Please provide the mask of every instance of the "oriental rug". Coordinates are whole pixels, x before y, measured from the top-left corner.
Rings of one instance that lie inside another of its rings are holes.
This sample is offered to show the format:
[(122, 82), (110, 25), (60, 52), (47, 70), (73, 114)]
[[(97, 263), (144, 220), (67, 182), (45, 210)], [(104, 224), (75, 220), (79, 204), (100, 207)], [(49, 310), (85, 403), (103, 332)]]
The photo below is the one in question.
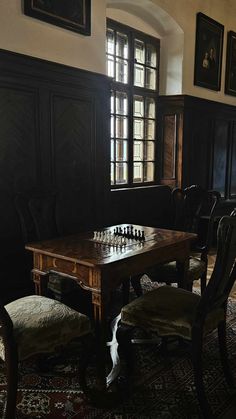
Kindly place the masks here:
[[(97, 408), (87, 403), (86, 399), (79, 386), (76, 366), (78, 362), (76, 355), (73, 351), (69, 359), (67, 353), (56, 359), (52, 357), (46, 359), (42, 366), (42, 360), (36, 357), (20, 364), (17, 409), (16, 419), (106, 419), (192, 419), (201, 418), (193, 381), (193, 373), (188, 348), (177, 345), (171, 348), (166, 355), (161, 354), (156, 345), (135, 345), (135, 362), (134, 385), (131, 395), (125, 398), (113, 408)], [(236, 414), (228, 414), (232, 409), (236, 396), (236, 392), (228, 387), (224, 379), (219, 357), (216, 332), (206, 338), (204, 349), (204, 372), (206, 392), (215, 418), (235, 418)], [(228, 320), (227, 324), (229, 356), (232, 370), (236, 378), (236, 301), (230, 298), (228, 309)], [(5, 376), (2, 362), (0, 366), (0, 412), (2, 412), (5, 398)], [(88, 372), (89, 377), (94, 375), (95, 366), (93, 361)]]

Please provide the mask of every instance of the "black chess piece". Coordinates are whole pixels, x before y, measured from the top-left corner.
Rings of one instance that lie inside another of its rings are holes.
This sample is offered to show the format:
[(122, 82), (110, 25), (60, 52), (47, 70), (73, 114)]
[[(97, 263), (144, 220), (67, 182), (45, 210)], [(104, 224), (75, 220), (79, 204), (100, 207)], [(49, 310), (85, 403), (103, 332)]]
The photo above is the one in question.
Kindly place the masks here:
[(130, 234), (132, 239), (133, 237), (133, 227), (134, 229), (133, 225), (131, 225), (130, 230)]
[(127, 237), (128, 239), (131, 238), (131, 230), (130, 226), (127, 226)]
[(145, 235), (143, 230), (142, 233), (141, 237), (142, 241), (145, 241)]

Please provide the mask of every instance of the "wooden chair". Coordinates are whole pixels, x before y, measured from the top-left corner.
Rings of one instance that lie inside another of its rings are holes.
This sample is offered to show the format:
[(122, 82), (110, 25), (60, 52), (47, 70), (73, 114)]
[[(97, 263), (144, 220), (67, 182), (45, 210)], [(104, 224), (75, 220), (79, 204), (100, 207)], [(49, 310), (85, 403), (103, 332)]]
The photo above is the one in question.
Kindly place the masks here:
[[(187, 281), (187, 289), (192, 291), (193, 281), (200, 279), (201, 283), (201, 292), (203, 292), (206, 286), (208, 258), (208, 253), (212, 244), (215, 212), (221, 195), (216, 191), (207, 191), (197, 185), (193, 185), (183, 190), (178, 188), (174, 189), (172, 193), (174, 212), (173, 229), (176, 230), (192, 232), (197, 234), (198, 238), (194, 244), (191, 252), (191, 256), (189, 260), (189, 265)], [(169, 263), (157, 265), (150, 269), (146, 273), (153, 282), (163, 282), (170, 286), (173, 283), (179, 283), (179, 276), (177, 263), (171, 260)], [(204, 217), (207, 223), (204, 233), (201, 229), (201, 221)], [(135, 280), (134, 288), (139, 286)]]
[(224, 374), (229, 385), (233, 385), (233, 379), (227, 359), (226, 330), (226, 312), (228, 296), (236, 278), (236, 210), (231, 215), (222, 218), (219, 224), (217, 234), (217, 253), (215, 265), (212, 275), (206, 288), (201, 296), (195, 293), (175, 287), (162, 286), (141, 296), (122, 308), (121, 315), (121, 322), (118, 328), (117, 337), (119, 344), (129, 363), (129, 372), (131, 372), (132, 360), (132, 353), (131, 336), (134, 328), (140, 328), (147, 332), (156, 332), (162, 338), (174, 336), (191, 342), (195, 385), (201, 409), (205, 418), (209, 419), (213, 416), (204, 391), (202, 363), (203, 338), (214, 329), (218, 329), (219, 347)]
[[(45, 240), (57, 237), (59, 234), (56, 219), (56, 193), (52, 191), (40, 191), (36, 190), (28, 193), (18, 193), (15, 198), (15, 206), (20, 220), (24, 243), (27, 243), (40, 240)], [(70, 295), (78, 290), (78, 286), (75, 281), (65, 277), (63, 277), (58, 274), (49, 274), (47, 289), (49, 297), (50, 295), (62, 302), (67, 303)]]
[(92, 345), (92, 338), (90, 322), (88, 317), (80, 313), (57, 301), (41, 296), (33, 295), (18, 299), (4, 306), (0, 304), (0, 357), (5, 361), (7, 380), (7, 395), (5, 413), (5, 419), (13, 419), (15, 415), (17, 391), (18, 361), (22, 361), (35, 354), (48, 353), (52, 353), (62, 347), (66, 347), (74, 338), (79, 338), (80, 342), (80, 349), (81, 361), (79, 367), (79, 381), (83, 390), (87, 393), (87, 388), (85, 376), (87, 366)]

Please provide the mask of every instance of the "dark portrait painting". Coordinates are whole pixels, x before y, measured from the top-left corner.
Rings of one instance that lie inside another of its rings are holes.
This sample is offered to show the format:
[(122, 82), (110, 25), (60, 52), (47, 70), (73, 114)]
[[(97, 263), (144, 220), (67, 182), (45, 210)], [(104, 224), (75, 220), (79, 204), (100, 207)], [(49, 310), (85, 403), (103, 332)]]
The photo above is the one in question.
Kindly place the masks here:
[(224, 26), (203, 14), (198, 12), (197, 17), (196, 37), (195, 52), (194, 85), (196, 85), (214, 90), (220, 90), (221, 75), (222, 57), (223, 42)]
[(225, 93), (231, 95), (236, 96), (236, 33), (232, 31), (228, 32), (227, 44), (227, 48), (226, 67), (225, 90)]
[(91, 35), (91, 0), (24, 0), (24, 12), (25, 14), (67, 29), (87, 35)]

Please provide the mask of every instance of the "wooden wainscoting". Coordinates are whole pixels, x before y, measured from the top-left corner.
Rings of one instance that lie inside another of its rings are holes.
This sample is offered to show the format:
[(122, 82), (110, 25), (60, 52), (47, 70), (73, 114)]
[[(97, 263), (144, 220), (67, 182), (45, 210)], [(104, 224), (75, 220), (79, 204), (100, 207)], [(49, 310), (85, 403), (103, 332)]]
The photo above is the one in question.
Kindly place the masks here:
[(61, 234), (66, 234), (80, 230), (97, 223), (103, 223), (106, 215), (109, 186), (109, 80), (105, 76), (18, 54), (0, 50), (0, 207), (0, 297), (6, 300), (23, 292), (23, 284), (30, 289), (29, 265), (26, 275), (24, 258), (20, 257), (25, 251), (18, 217), (14, 204), (14, 198), (17, 193), (38, 189), (42, 191), (49, 190), (57, 191), (57, 218)]

